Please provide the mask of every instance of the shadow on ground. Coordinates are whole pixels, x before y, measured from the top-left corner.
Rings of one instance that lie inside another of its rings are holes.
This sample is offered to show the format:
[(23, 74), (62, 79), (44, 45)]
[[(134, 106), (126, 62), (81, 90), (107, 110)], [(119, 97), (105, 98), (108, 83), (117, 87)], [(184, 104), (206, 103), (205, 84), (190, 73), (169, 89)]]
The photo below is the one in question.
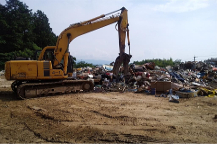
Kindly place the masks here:
[(0, 100), (5, 101), (15, 101), (19, 100), (14, 92), (10, 89), (6, 88), (2, 88), (1, 90), (0, 88)]

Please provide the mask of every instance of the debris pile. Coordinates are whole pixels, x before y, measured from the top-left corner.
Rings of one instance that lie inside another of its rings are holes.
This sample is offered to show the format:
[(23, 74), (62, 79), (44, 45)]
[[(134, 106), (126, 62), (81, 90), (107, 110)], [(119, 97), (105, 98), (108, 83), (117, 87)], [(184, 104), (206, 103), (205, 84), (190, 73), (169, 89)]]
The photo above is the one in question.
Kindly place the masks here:
[(3, 71), (0, 71), (0, 76), (4, 76), (5, 72), (5, 70), (1, 70)]
[(93, 68), (88, 67), (84, 68), (78, 68), (74, 71), (73, 76), (76, 79), (84, 79), (92, 81), (95, 85), (94, 92), (125, 92), (148, 93), (156, 96), (157, 97), (169, 97), (169, 101), (174, 102), (178, 102), (179, 98), (189, 98), (197, 96), (205, 96), (212, 97), (217, 96), (217, 72), (215, 67), (211, 67), (201, 62), (195, 64), (192, 62), (181, 63), (178, 67), (176, 66), (174, 67), (168, 66), (164, 68), (157, 66), (152, 62), (141, 65), (130, 64), (129, 68), (129, 73), (126, 75), (123, 74), (124, 69), (121, 67), (118, 75), (113, 75), (112, 71), (113, 67), (112, 65), (104, 65)]

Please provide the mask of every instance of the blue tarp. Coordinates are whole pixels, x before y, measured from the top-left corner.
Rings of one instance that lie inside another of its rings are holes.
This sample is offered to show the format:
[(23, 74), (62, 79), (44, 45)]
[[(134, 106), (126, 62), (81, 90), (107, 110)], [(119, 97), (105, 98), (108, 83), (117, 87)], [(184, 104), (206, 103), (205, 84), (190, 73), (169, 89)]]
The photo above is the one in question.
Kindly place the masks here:
[(173, 77), (174, 77), (182, 82), (184, 82), (184, 80), (181, 76), (174, 72), (169, 72), (169, 74)]

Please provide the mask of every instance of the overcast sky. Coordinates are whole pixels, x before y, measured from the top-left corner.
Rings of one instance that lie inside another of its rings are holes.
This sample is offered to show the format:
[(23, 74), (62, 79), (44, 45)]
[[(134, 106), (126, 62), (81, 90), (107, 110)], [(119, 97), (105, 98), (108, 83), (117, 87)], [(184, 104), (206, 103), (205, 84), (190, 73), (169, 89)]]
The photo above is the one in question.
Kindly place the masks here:
[[(183, 61), (192, 60), (195, 55), (197, 60), (203, 60), (212, 57), (217, 57), (217, 0), (19, 0), (25, 3), (34, 13), (37, 9), (43, 11), (47, 16), (49, 20), (50, 26), (55, 34), (58, 35), (71, 24), (91, 19), (97, 16), (111, 12), (124, 6), (128, 11), (128, 19), (130, 32), (131, 50), (132, 57), (131, 62), (138, 60), (158, 58), (165, 59), (173, 58), (173, 60), (180, 59)], [(115, 28), (115, 24), (110, 25), (105, 27), (78, 37), (70, 43), (70, 53), (78, 59), (86, 60), (85, 59), (103, 60), (114, 61), (119, 52), (118, 38), (118, 34)], [(128, 53), (127, 39), (126, 41), (126, 52)], [(5, 0), (0, 0), (1, 4), (5, 4)]]

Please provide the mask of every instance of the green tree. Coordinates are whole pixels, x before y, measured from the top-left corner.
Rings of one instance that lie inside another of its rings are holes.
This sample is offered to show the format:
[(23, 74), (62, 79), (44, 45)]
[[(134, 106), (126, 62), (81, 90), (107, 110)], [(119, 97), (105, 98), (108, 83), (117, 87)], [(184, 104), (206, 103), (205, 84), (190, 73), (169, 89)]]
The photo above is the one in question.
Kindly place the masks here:
[(94, 67), (94, 65), (90, 63), (86, 63), (85, 61), (81, 61), (75, 64), (77, 65), (74, 67), (78, 68), (90, 66), (88, 67)]
[(3, 43), (1, 43), (1, 48), (0, 53), (5, 52), (3, 53), (7, 53), (9, 52), (23, 50), (23, 48), (33, 49), (32, 48), (32, 42), (33, 38), (32, 31), (33, 27), (32, 22), (32, 14), (31, 10), (29, 10), (27, 5), (17, 0), (8, 0), (10, 1), (6, 1), (6, 4), (3, 10), (2, 18), (3, 18), (5, 22), (1, 29), (3, 28), (3, 30), (1, 30), (1, 34), (5, 42)]
[(47, 46), (52, 46), (56, 45), (57, 37), (52, 31), (52, 29), (50, 27), (49, 21), (47, 17), (42, 11), (38, 10), (33, 15), (34, 27), (33, 32), (35, 36), (34, 42), (40, 47), (43, 48)]
[(142, 65), (146, 63), (152, 62), (156, 63), (154, 64), (161, 67), (165, 67), (169, 65), (172, 66), (174, 65), (174, 63), (172, 59), (172, 58), (168, 59), (148, 59), (140, 61), (134, 61), (133, 63), (137, 65)]
[(15, 56), (20, 57), (28, 57), (33, 58), (36, 50), (40, 50), (46, 46), (51, 45), (55, 45), (56, 43), (57, 37), (52, 31), (48, 22), (48, 18), (46, 16), (43, 12), (39, 10), (33, 14), (31, 9), (28, 9), (28, 6), (22, 2), (18, 0), (7, 0), (5, 5), (0, 5), (0, 69), (4, 69), (4, 64), (6, 61), (14, 59)]
[(23, 3), (18, 0), (7, 0), (5, 6), (1, 5), (0, 6), (0, 37), (0, 57), (0, 66), (1, 70), (4, 66), (5, 61), (13, 59), (15, 55), (20, 54), (21, 56), (24, 54), (28, 56), (32, 55), (31, 51), (34, 49), (32, 41), (33, 39), (32, 31), (33, 27), (32, 22), (32, 15), (31, 10), (29, 10), (27, 5)]
[(176, 59), (174, 62), (175, 65), (177, 65), (181, 64), (181, 59)]

